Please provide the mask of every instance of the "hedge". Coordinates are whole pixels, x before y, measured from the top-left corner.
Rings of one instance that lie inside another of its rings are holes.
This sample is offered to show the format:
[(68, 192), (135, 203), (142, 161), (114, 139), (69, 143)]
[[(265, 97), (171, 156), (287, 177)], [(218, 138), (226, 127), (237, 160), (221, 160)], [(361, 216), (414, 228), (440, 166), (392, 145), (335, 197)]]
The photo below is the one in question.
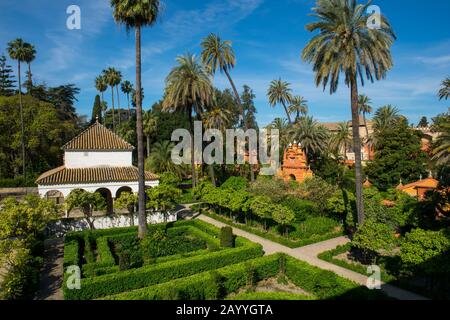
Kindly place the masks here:
[[(181, 299), (186, 300), (221, 299), (227, 294), (234, 292), (247, 285), (247, 274), (250, 270), (254, 270), (256, 280), (261, 280), (275, 276), (279, 270), (279, 253), (273, 255), (259, 258), (224, 267), (212, 272), (210, 271), (199, 273), (193, 275), (140, 289), (109, 296), (102, 298), (106, 300), (170, 300)], [(220, 284), (216, 283), (218, 277), (220, 280)]]
[(264, 255), (263, 254), (262, 246), (254, 244), (247, 246), (215, 252), (200, 256), (196, 256), (184, 259), (167, 262), (156, 265), (151, 265), (138, 268), (91, 278), (86, 278), (81, 280), (81, 290), (69, 290), (64, 286), (64, 295), (65, 299), (85, 300), (92, 299), (140, 288), (145, 287), (198, 273), (204, 271), (217, 269), (227, 265), (233, 264)]
[(204, 215), (236, 228), (252, 233), (261, 237), (278, 243), (291, 248), (296, 248), (331, 239), (337, 237), (344, 235), (343, 231), (336, 232), (332, 232), (322, 235), (316, 235), (309, 238), (296, 241), (280, 236), (277, 236), (246, 225), (239, 224), (232, 222), (228, 219), (221, 216), (215, 213), (207, 212), (203, 212)]
[(79, 265), (80, 258), (79, 253), (80, 250), (78, 241), (74, 240), (64, 244), (64, 250), (63, 267), (65, 268), (72, 265)]
[(369, 289), (351, 281), (343, 278), (330, 271), (321, 269), (310, 265), (302, 261), (297, 260), (289, 256), (285, 256), (286, 262), (286, 276), (296, 285), (320, 299), (385, 299), (386, 295), (382, 292), (378, 290), (369, 290)]

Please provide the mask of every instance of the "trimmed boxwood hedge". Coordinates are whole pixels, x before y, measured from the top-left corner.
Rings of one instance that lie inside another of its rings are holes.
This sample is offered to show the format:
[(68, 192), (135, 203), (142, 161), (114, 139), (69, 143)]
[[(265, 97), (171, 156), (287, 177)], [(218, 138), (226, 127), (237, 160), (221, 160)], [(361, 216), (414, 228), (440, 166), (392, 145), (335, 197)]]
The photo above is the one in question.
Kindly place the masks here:
[[(323, 270), (283, 254), (278, 253), (273, 255), (258, 258), (218, 269), (212, 272), (208, 271), (139, 289), (108, 296), (101, 298), (107, 300), (172, 300), (176, 299), (189, 300), (220, 299), (248, 285), (248, 279), (250, 271), (255, 282), (276, 276), (280, 273), (281, 259), (285, 262), (285, 274), (294, 284), (308, 292), (312, 296), (296, 296), (296, 298), (311, 299), (382, 299), (386, 298), (385, 294), (379, 291), (373, 291), (341, 277), (330, 271)], [(245, 294), (241, 299), (263, 300), (263, 296), (256, 296), (263, 293), (253, 293), (246, 298)], [(269, 299), (283, 298), (283, 293), (267, 293)], [(230, 299), (238, 299), (240, 295), (238, 295)]]
[(251, 233), (257, 235), (261, 237), (281, 244), (290, 248), (296, 248), (327, 240), (344, 235), (343, 231), (336, 232), (332, 232), (322, 235), (314, 235), (309, 238), (295, 241), (281, 236), (277, 236), (249, 226), (235, 223), (226, 218), (214, 213), (204, 211), (202, 214), (209, 217), (231, 226)]
[(286, 261), (285, 265), (286, 271), (286, 275), (294, 284), (311, 293), (320, 299), (344, 299), (348, 300), (355, 299), (387, 299), (386, 295), (382, 291), (376, 290), (369, 290), (367, 287), (361, 286), (354, 282), (341, 277), (330, 271), (321, 269), (298, 260), (289, 256), (285, 256)]
[[(105, 297), (102, 299), (109, 300), (164, 300), (183, 299), (187, 300), (220, 299), (226, 294), (237, 291), (238, 289), (247, 285), (247, 274), (250, 269), (254, 271), (256, 280), (261, 280), (275, 276), (279, 270), (279, 254), (263, 257), (220, 268), (214, 271), (201, 272), (194, 275), (131, 291)], [(219, 276), (222, 288), (217, 288), (216, 280)]]
[(183, 277), (204, 271), (217, 269), (227, 265), (233, 264), (250, 259), (258, 257), (263, 255), (262, 245), (252, 244), (247, 246), (215, 252), (200, 256), (196, 256), (184, 259), (172, 261), (155, 265), (145, 266), (137, 269), (133, 269), (111, 274), (89, 278), (81, 279), (81, 289), (77, 290), (68, 290), (65, 285), (63, 289), (65, 299), (79, 299), (83, 300), (92, 299), (140, 288)]
[(64, 251), (63, 266), (65, 268), (72, 265), (79, 265), (80, 258), (79, 253), (80, 250), (78, 241), (74, 240), (71, 241), (66, 243), (65, 242)]

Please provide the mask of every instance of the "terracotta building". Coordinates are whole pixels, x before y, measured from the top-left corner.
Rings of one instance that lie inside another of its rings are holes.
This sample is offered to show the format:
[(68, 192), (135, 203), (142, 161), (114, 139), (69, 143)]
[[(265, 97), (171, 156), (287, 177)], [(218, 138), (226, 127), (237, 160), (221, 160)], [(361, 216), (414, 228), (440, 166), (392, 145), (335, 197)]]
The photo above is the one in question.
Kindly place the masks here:
[(286, 181), (295, 181), (302, 182), (307, 178), (313, 176), (313, 173), (307, 163), (307, 158), (305, 153), (300, 144), (294, 141), (294, 143), (289, 145), (284, 151), (283, 160), (281, 168), (278, 172), (277, 175), (282, 178)]
[(405, 185), (403, 185), (401, 181), (399, 185), (398, 185), (396, 189), (404, 192), (413, 197), (417, 198), (418, 200), (422, 200), (424, 199), (427, 192), (435, 190), (438, 186), (439, 182), (435, 179), (430, 176), (429, 178), (425, 179), (421, 179), (418, 181)]

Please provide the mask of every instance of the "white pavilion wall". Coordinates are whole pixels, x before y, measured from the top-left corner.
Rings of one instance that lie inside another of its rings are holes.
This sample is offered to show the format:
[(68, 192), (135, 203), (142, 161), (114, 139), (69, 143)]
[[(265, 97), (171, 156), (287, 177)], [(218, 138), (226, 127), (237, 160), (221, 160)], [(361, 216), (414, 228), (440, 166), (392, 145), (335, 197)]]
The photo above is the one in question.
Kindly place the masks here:
[(66, 151), (64, 155), (64, 162), (66, 168), (84, 168), (104, 166), (117, 167), (127, 167), (132, 166), (132, 152), (128, 151), (119, 152), (115, 151), (111, 152), (103, 152), (99, 151), (91, 152), (90, 151), (82, 152)]

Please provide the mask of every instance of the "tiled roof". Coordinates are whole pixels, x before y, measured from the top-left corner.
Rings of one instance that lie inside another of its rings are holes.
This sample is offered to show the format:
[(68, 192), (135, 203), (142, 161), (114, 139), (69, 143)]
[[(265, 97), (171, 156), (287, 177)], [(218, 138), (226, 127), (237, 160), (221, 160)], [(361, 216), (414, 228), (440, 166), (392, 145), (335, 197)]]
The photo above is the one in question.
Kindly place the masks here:
[(420, 180), (406, 185), (400, 185), (396, 188), (399, 190), (403, 190), (413, 188), (437, 188), (437, 187), (439, 183), (440, 182), (435, 179), (431, 178), (427, 178), (427, 179)]
[(64, 150), (123, 150), (132, 150), (135, 148), (119, 136), (110, 130), (105, 127), (97, 121), (97, 122), (89, 127), (73, 139), (67, 143), (61, 148)]
[[(125, 167), (105, 167), (79, 168), (69, 169), (64, 166), (62, 166), (44, 173), (36, 180), (36, 184), (43, 185), (70, 184), (88, 183), (111, 182), (123, 182), (138, 181), (138, 170), (135, 166)], [(157, 180), (159, 177), (151, 172), (145, 171), (145, 181)]]

